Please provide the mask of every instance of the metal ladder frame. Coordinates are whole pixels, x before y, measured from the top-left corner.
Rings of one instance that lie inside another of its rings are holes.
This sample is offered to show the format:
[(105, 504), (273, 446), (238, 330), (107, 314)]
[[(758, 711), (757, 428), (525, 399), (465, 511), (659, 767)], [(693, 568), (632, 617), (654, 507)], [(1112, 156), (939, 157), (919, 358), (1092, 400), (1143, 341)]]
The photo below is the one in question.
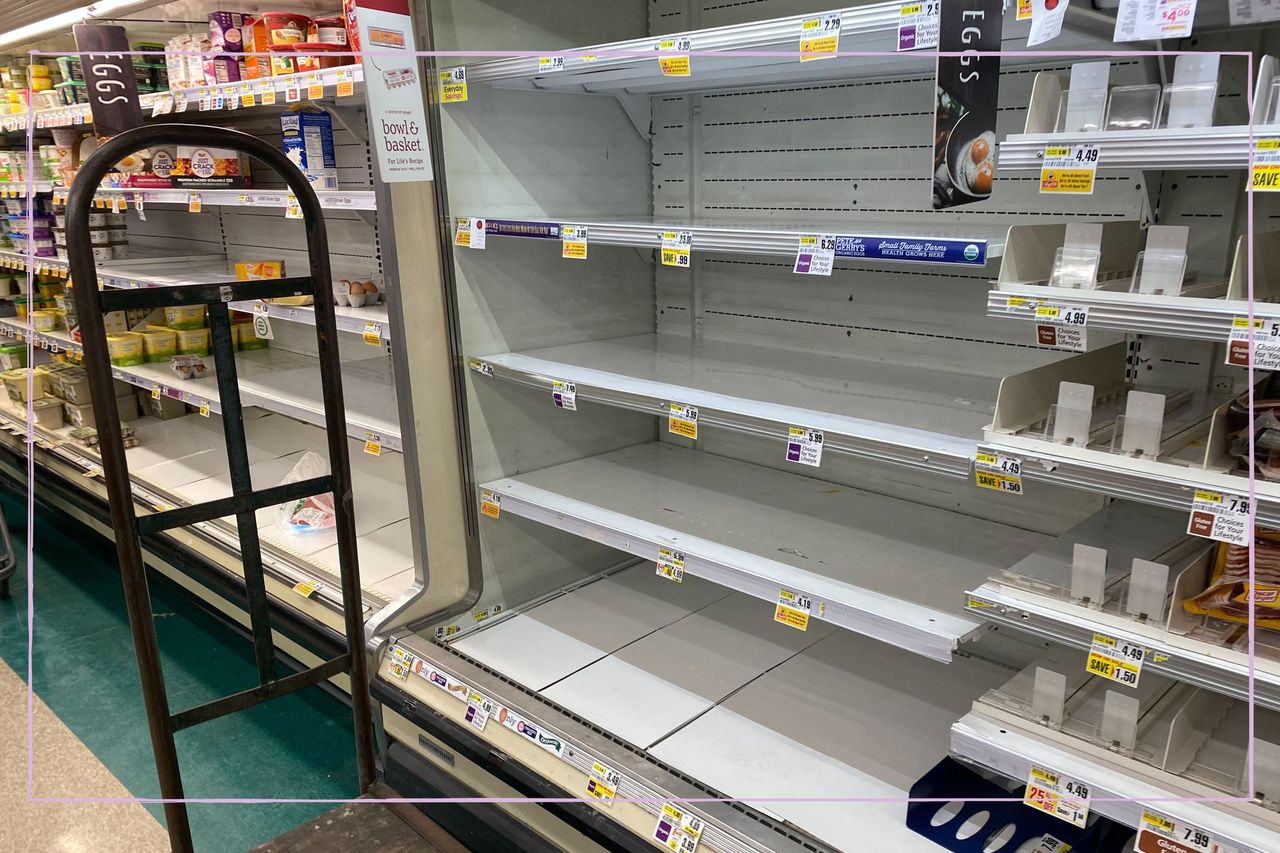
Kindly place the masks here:
[[(375, 782), (372, 710), (364, 645), (361, 596), (346, 422), (325, 222), (319, 201), (305, 176), (277, 149), (252, 135), (225, 128), (188, 124), (160, 124), (134, 128), (109, 139), (80, 166), (67, 200), (67, 246), (72, 286), (99, 440), (99, 447), (127, 607), (165, 815), (173, 850), (185, 853), (193, 849), (175, 741), (175, 732), (322, 682), (341, 673), (349, 674), (361, 795)], [(94, 196), (103, 177), (127, 154), (162, 144), (218, 147), (252, 156), (282, 177), (298, 200), (306, 233), (309, 275), (282, 279), (99, 291), (87, 224)], [(176, 305), (207, 305), (233, 496), (138, 517), (131, 488), (103, 320), (104, 312)], [(159, 655), (140, 537), (229, 515), (236, 517), (259, 686), (171, 714)], [(254, 490), (251, 482), (228, 302), (312, 294), (331, 474), (290, 484)], [(347, 651), (308, 670), (278, 678), (255, 510), (329, 491), (334, 494), (337, 544)]]

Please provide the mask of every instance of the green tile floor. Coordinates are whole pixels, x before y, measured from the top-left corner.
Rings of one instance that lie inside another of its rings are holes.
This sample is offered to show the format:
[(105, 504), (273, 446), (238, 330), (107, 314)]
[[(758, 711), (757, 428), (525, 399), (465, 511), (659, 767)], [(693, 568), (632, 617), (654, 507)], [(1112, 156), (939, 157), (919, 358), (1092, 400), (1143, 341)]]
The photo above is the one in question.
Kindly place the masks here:
[[(33, 677), (38, 694), (134, 796), (159, 796), (114, 546), (59, 515), (37, 508), (35, 530), (35, 631)], [(345, 799), (358, 788), (349, 711), (342, 703), (316, 688), (179, 732), (177, 740), (187, 797)], [(187, 596), (165, 582), (151, 582), (151, 596), (171, 708), (174, 712), (257, 684), (249, 642), (195, 606)], [(196, 850), (200, 853), (238, 853), (332, 808), (323, 804), (209, 804), (189, 806)], [(10, 599), (0, 600), (0, 656), (25, 679), (27, 674), (27, 573), (25, 565), (26, 497), (0, 488), (0, 500), (20, 563)], [(148, 806), (162, 822), (160, 806)]]

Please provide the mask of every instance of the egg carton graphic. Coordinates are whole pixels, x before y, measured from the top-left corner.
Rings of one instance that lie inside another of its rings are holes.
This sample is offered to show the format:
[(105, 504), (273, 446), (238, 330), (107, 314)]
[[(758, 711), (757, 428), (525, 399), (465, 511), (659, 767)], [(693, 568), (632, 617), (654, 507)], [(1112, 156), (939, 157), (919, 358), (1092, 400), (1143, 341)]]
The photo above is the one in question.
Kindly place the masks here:
[(412, 85), (416, 85), (417, 81), (417, 77), (415, 71), (411, 68), (399, 68), (401, 69), (385, 70), (382, 72), (384, 85), (388, 88), (394, 88)]

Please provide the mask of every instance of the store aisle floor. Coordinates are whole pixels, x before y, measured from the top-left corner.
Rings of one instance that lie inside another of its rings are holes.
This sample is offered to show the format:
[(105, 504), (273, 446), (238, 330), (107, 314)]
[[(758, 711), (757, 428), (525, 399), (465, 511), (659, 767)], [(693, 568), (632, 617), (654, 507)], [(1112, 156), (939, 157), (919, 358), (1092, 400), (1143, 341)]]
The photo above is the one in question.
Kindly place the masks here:
[[(58, 514), (37, 509), (35, 533), (35, 607), (34, 682), (38, 698), (106, 769), (102, 777), (86, 773), (56, 749), (36, 752), (36, 796), (104, 796), (104, 780), (113, 777), (133, 796), (153, 797), (159, 794), (113, 546)], [(353, 796), (358, 786), (348, 707), (317, 689), (294, 695), (181, 732), (177, 738), (187, 796), (227, 798), (312, 798), (338, 800)], [(249, 645), (165, 582), (151, 582), (152, 600), (171, 706), (175, 711), (252, 686), (257, 682)], [(196, 851), (242, 852), (332, 807), (324, 803), (295, 804), (208, 804), (189, 807)], [(0, 499), (21, 564), (9, 599), (0, 601), (0, 659), (24, 679), (27, 671), (27, 571), (25, 565), (25, 497), (0, 490)], [(74, 816), (97, 813), (101, 836), (88, 846), (59, 845), (56, 832), (65, 825), (61, 812), (48, 811), (42, 843), (11, 845), (6, 838), (7, 801), (0, 810), (0, 850), (58, 851), (103, 850), (125, 837), (117, 831), (118, 807), (76, 806)], [(6, 780), (15, 773), (25, 789), (25, 692), (0, 685), (0, 700), (6, 708), (5, 727), (0, 727), (0, 755)], [(44, 819), (41, 805), (20, 802), (17, 814)], [(15, 694), (20, 697), (16, 723), (9, 720)], [(130, 843), (130, 851), (151, 850), (144, 843)], [(163, 820), (159, 806), (146, 807), (157, 819)], [(11, 788), (7, 783), (0, 796), (9, 801)]]

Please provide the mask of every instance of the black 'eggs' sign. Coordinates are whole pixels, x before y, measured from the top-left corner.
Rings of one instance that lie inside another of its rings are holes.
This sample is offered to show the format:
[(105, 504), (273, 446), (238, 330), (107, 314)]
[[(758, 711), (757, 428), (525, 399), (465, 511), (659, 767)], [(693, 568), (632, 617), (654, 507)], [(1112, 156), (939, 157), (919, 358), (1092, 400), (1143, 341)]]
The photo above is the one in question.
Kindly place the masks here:
[(80, 54), (84, 80), (92, 113), (95, 134), (100, 137), (109, 137), (142, 124), (144, 119), (140, 104), (127, 35), (124, 27), (111, 25), (81, 24), (73, 28), (77, 49)]

